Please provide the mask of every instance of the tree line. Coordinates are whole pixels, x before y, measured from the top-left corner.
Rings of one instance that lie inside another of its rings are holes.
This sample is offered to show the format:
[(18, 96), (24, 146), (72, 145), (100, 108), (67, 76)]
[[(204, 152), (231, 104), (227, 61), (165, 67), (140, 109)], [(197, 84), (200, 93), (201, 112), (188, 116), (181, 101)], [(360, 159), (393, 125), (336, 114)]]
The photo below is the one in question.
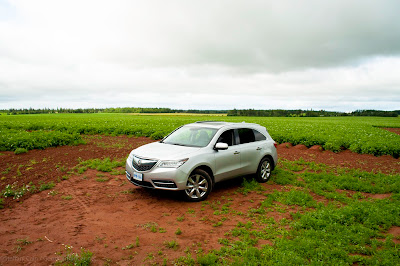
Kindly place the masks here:
[(38, 109), (31, 108), (17, 109), (6, 109), (0, 110), (0, 114), (1, 113), (9, 115), (28, 114), (40, 114), (63, 113), (187, 113), (210, 114), (225, 114), (229, 111), (225, 110), (205, 110), (191, 109), (185, 110), (181, 109), (161, 108), (149, 108), (127, 107), (118, 107), (116, 108), (79, 108), (75, 109), (69, 108), (60, 108), (52, 109), (48, 108)]
[(396, 111), (367, 110), (357, 110), (349, 113), (343, 112), (330, 111), (320, 110), (300, 110), (302, 109), (294, 110), (284, 110), (280, 109), (270, 110), (241, 109), (240, 109), (228, 110), (227, 115), (230, 116), (251, 116), (274, 117), (322, 117), (345, 116), (368, 116), (391, 117), (396, 117), (400, 114), (400, 110)]
[(400, 114), (400, 110), (393, 111), (371, 110), (357, 110), (349, 113), (332, 111), (318, 110), (303, 110), (299, 109), (293, 110), (273, 109), (269, 110), (243, 109), (223, 110), (205, 110), (191, 109), (185, 110), (181, 109), (161, 108), (150, 108), (128, 107), (118, 107), (116, 108), (79, 108), (75, 109), (69, 108), (61, 108), (51, 109), (47, 108), (41, 109), (35, 109), (31, 108), (27, 109), (12, 109), (0, 110), (1, 113), (9, 115), (28, 114), (38, 114), (61, 113), (184, 113), (207, 114), (226, 114), (229, 116), (249, 116), (272, 117), (322, 117), (345, 116), (368, 116), (391, 117), (396, 117)]

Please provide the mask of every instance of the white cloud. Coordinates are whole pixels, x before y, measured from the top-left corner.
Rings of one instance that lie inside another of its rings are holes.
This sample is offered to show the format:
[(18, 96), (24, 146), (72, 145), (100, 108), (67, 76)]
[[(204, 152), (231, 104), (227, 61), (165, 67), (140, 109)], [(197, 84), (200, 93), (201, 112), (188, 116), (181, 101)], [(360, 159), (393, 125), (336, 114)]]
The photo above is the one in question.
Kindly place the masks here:
[(336, 1), (328, 3), (314, 0), (297, 2), (289, 1), (134, 1), (124, 0), (112, 1), (10, 0), (8, 5), (0, 5), (0, 16), (10, 11), (9, 15), (0, 18), (0, 108), (23, 107), (77, 107), (132, 106), (160, 106), (178, 108), (222, 109), (239, 108), (306, 108), (340, 110), (349, 110), (370, 108), (389, 109), (400, 109), (398, 70), (400, 66), (400, 21), (396, 12), (400, 6), (397, 1)]

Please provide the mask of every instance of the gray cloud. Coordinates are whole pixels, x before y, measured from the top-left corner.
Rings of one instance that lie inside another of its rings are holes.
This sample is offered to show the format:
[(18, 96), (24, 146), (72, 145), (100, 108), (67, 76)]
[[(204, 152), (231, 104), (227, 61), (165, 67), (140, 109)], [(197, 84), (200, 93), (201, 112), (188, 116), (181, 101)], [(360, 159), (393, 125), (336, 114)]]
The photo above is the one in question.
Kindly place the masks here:
[[(130, 45), (145, 44), (141, 52), (152, 64), (215, 64), (266, 71), (282, 71), (315, 67), (328, 67), (345, 64), (355, 64), (364, 59), (373, 56), (399, 55), (400, 51), (400, 19), (397, 12), (400, 8), (399, 1), (340, 1), (225, 1), (202, 1), (196, 5), (188, 1), (149, 2), (144, 8), (148, 16), (141, 17), (141, 21), (129, 20), (132, 24), (144, 25), (144, 32), (134, 27), (141, 35), (133, 35), (126, 39)], [(127, 57), (133, 59), (138, 56), (135, 51), (127, 53), (122, 49), (114, 55), (120, 60)]]
[(400, 5), (399, 1), (345, 0), (331, 1), (243, 1), (185, 1), (181, 0), (161, 1), (152, 0), (144, 1), (120, 0), (116, 1), (86, 0), (55, 1), (49, 0), (14, 0), (0, 6), (0, 108), (21, 107), (49, 107), (162, 106), (180, 108), (228, 109), (233, 108), (318, 108), (348, 110), (367, 108), (400, 109), (399, 89), (400, 49), (400, 20), (397, 15)]

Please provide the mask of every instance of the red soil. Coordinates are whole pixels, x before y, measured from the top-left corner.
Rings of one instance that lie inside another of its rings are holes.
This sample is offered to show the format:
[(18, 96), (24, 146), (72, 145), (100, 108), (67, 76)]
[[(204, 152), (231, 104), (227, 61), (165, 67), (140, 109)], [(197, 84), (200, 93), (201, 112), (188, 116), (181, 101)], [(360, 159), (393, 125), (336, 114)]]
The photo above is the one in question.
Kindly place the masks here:
[(321, 146), (316, 145), (308, 149), (303, 145), (297, 145), (293, 147), (285, 143), (278, 145), (278, 154), (280, 158), (284, 158), (290, 160), (297, 160), (301, 158), (307, 161), (313, 161), (317, 163), (321, 163), (336, 166), (354, 168), (375, 172), (382, 172), (387, 174), (394, 173), (400, 173), (400, 160), (388, 155), (385, 155), (377, 157), (369, 154), (360, 154), (354, 153), (349, 150), (346, 150), (339, 153), (335, 153), (330, 151), (324, 151)]
[(384, 128), (384, 129), (397, 134), (400, 135), (400, 128)]
[[(21, 198), (19, 202), (10, 199), (5, 202), (5, 208), (0, 211), (0, 265), (49, 265), (61, 256), (56, 252), (65, 252), (63, 244), (73, 246), (73, 252), (79, 252), (80, 246), (94, 253), (94, 265), (102, 265), (106, 263), (122, 265), (150, 264), (155, 262), (162, 263), (165, 258), (170, 265), (176, 257), (186, 256), (185, 250), (189, 249), (193, 257), (201, 250), (208, 250), (221, 247), (217, 239), (224, 238), (225, 233), (236, 226), (239, 221), (244, 222), (252, 219), (240, 214), (246, 214), (250, 208), (257, 208), (266, 196), (253, 192), (245, 196), (237, 192), (242, 180), (238, 179), (218, 184), (205, 203), (192, 203), (184, 202), (178, 193), (174, 193), (135, 187), (127, 181), (124, 175), (113, 175), (88, 169), (84, 174), (71, 176), (68, 180), (61, 181), (52, 189)], [(78, 158), (85, 160), (92, 158), (121, 158), (127, 156), (131, 149), (152, 141), (145, 138), (93, 136), (87, 138), (87, 145), (61, 147), (30, 151), (26, 154), (15, 155), (11, 152), (4, 152), (0, 156), (0, 168), (1, 174), (0, 191), (8, 184), (16, 182), (20, 185), (32, 182), (37, 185), (60, 179), (74, 166), (78, 164)], [(279, 157), (291, 160), (303, 159), (309, 161), (344, 167), (358, 168), (368, 171), (381, 171), (387, 173), (400, 173), (400, 160), (387, 156), (376, 157), (369, 155), (361, 155), (346, 151), (337, 154), (314, 146), (312, 149), (282, 144), (278, 146)], [(294, 207), (285, 212), (272, 212), (268, 214), (277, 221), (284, 218), (291, 219), (290, 214), (301, 209)], [(229, 208), (236, 211), (237, 215), (215, 215), (215, 209), (221, 210), (223, 204), (230, 204)], [(286, 186), (263, 184), (266, 192), (291, 189)], [(165, 242), (175, 240), (179, 245), (176, 250), (167, 247)], [(399, 236), (398, 227), (393, 227), (391, 235)], [(262, 241), (257, 246), (273, 244), (269, 241)], [(317, 201), (326, 201), (321, 196), (313, 195)], [(178, 228), (183, 232), (179, 235), (175, 234)], [(33, 242), (24, 244), (22, 238)], [(136, 238), (140, 244), (136, 248)], [(217, 222), (223, 222), (220, 227)]]

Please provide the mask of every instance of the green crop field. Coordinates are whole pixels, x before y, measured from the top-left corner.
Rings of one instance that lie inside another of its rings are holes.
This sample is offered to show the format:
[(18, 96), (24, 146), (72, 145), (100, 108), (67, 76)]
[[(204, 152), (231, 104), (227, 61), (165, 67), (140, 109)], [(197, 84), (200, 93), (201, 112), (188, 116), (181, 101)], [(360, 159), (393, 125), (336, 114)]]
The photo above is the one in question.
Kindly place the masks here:
[(81, 134), (133, 135), (150, 137), (154, 139), (160, 139), (177, 127), (187, 123), (203, 120), (210, 120), (257, 123), (266, 127), (276, 142), (280, 143), (289, 142), (294, 145), (303, 144), (307, 146), (320, 145), (325, 149), (337, 152), (343, 149), (349, 149), (355, 152), (379, 155), (391, 155), (397, 158), (400, 154), (400, 136), (382, 129), (386, 127), (400, 128), (400, 118), (360, 117), (319, 117), (311, 118), (261, 117), (230, 117), (190, 115), (191, 116), (157, 115), (105, 114), (42, 114), (35, 115), (0, 116), (0, 151), (13, 151), (18, 148), (35, 149), (41, 149), (53, 146), (78, 144), (82, 142)]

